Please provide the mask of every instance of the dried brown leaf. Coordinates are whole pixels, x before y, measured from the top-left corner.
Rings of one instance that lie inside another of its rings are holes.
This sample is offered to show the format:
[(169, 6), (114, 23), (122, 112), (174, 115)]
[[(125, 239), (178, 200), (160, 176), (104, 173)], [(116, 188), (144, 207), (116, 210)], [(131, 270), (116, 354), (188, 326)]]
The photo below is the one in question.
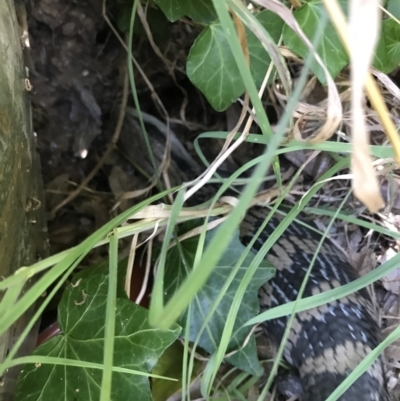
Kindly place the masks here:
[(365, 116), (363, 107), (364, 101), (364, 87), (369, 71), (370, 65), (373, 59), (375, 47), (379, 36), (380, 28), (380, 15), (377, 0), (351, 0), (350, 5), (349, 38), (351, 66), (352, 100), (352, 114), (353, 128), (352, 132), (353, 144), (352, 162), (351, 166), (353, 174), (353, 179), (352, 184), (355, 196), (364, 203), (371, 212), (376, 212), (385, 205), (381, 196), (377, 178), (373, 168), (369, 150), (369, 137), (365, 121)]

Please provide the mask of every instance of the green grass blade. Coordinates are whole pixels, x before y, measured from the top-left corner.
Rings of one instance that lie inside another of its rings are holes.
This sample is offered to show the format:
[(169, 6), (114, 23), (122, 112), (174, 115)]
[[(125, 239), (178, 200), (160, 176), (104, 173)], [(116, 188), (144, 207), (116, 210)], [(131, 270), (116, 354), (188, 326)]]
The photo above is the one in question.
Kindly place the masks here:
[(101, 387), (101, 396), (100, 401), (107, 401), (111, 399), (112, 373), (114, 347), (116, 312), (117, 286), (118, 253), (118, 239), (114, 232), (110, 235), (109, 258), (109, 279), (106, 310), (105, 323), (104, 355), (104, 366)]

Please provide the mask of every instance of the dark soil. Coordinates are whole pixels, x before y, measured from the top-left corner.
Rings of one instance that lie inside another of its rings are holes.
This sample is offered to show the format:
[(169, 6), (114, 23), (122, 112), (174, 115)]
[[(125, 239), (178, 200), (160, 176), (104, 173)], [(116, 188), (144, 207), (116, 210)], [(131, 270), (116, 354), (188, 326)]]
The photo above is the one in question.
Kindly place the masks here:
[[(38, 145), (42, 163), (43, 178), (47, 192), (47, 208), (49, 212), (49, 236), (53, 254), (76, 244), (112, 217), (111, 211), (116, 199), (116, 187), (123, 181), (122, 190), (134, 190), (146, 187), (147, 179), (143, 174), (139, 156), (148, 153), (136, 143), (142, 141), (140, 127), (135, 131), (125, 122), (122, 135), (123, 144), (119, 141), (116, 148), (84, 190), (73, 200), (58, 210), (56, 214), (50, 212), (74, 190), (87, 176), (94, 167), (107, 147), (114, 132), (121, 104), (123, 82), (126, 74), (127, 52), (102, 15), (102, 0), (32, 0), (27, 6), (31, 50), (29, 67), (32, 92), (34, 127), (38, 137)], [(206, 126), (225, 127), (225, 117), (210, 110), (202, 97), (189, 82), (184, 72), (187, 51), (197, 34), (194, 28), (191, 35), (179, 23), (171, 24), (157, 11), (150, 9), (148, 13), (149, 21), (155, 16), (163, 22), (156, 25), (155, 35), (161, 30), (164, 35), (158, 35), (157, 42), (167, 61), (163, 61), (154, 53), (138, 21), (134, 36), (133, 55), (152, 86), (147, 85), (142, 75), (134, 67), (135, 83), (141, 109), (162, 119), (154, 92), (159, 97), (170, 117), (179, 120), (185, 114), (186, 124), (171, 124), (171, 128), (188, 143), (199, 131), (191, 122)], [(107, 16), (124, 41), (126, 34), (117, 28), (130, 18), (130, 5), (114, 0), (106, 3)], [(131, 93), (128, 98), (128, 106), (134, 105)], [(168, 70), (168, 62), (174, 65), (173, 71)]]

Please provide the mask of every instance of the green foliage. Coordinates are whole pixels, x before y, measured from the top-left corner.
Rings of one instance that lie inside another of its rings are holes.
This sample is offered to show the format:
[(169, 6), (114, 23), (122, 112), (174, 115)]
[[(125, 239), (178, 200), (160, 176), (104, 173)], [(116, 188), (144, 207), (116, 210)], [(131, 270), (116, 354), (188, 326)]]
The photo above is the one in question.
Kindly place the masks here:
[[(207, 98), (211, 105), (218, 111), (222, 111), (228, 108), (230, 104), (244, 93), (245, 87), (235, 61), (235, 59), (229, 46), (228, 39), (219, 23), (214, 23), (206, 27), (196, 40), (193, 45), (188, 56), (187, 65), (187, 74), (192, 83), (198, 87)], [(271, 60), (268, 54), (260, 42), (250, 30), (246, 29), (247, 40), (250, 58), (250, 69), (257, 86), (260, 87)], [(275, 41), (278, 41), (282, 31), (283, 21), (273, 13), (267, 10), (257, 15), (257, 18), (264, 27), (269, 29), (269, 33)], [(272, 81), (273, 75), (269, 81)]]
[(400, 26), (395, 20), (389, 19), (382, 22), (382, 34), (376, 50), (376, 56), (374, 62), (374, 66), (379, 70), (385, 73), (389, 73), (396, 69), (399, 63), (400, 59)]
[(154, 0), (156, 4), (160, 7), (170, 21), (173, 22), (179, 19), (184, 16), (190, 17), (192, 19), (196, 22), (201, 23), (209, 23), (213, 21), (217, 18), (212, 2), (212, 0)]
[[(58, 318), (62, 334), (53, 338), (35, 350), (34, 355), (65, 358), (76, 362), (76, 366), (67, 366), (50, 364), (26, 365), (19, 378), (17, 400), (76, 400), (95, 401), (99, 400), (102, 377), (102, 370), (79, 366), (81, 361), (103, 364), (106, 305), (109, 281), (108, 275), (101, 272), (101, 267), (97, 266), (93, 271), (83, 273), (84, 278), (78, 277), (76, 282), (68, 286), (59, 305)], [(162, 330), (151, 327), (148, 322), (148, 311), (123, 297), (116, 300), (116, 318), (114, 348), (114, 366), (132, 370), (132, 373), (113, 372), (111, 396), (114, 401), (125, 401), (135, 394), (135, 400), (146, 401), (152, 400), (148, 376), (163, 352), (178, 336), (180, 328), (176, 325), (169, 330)]]
[(197, 86), (214, 108), (219, 111), (225, 110), (233, 101), (243, 94), (244, 86), (226, 37), (220, 24), (211, 24), (201, 33), (194, 43), (188, 56), (187, 67), (187, 75), (194, 85)]
[[(317, 51), (319, 55), (325, 64), (332, 77), (336, 77), (341, 70), (348, 64), (349, 58), (336, 32), (331, 23), (327, 23), (324, 28)], [(319, 22), (321, 19), (322, 15), (326, 13), (324, 6), (321, 0), (313, 0), (306, 3), (301, 7), (294, 11), (295, 18), (307, 37), (312, 41), (317, 30)], [(305, 59), (309, 51), (295, 32), (285, 25), (283, 33), (284, 43), (295, 53)], [(326, 84), (326, 79), (323, 70), (314, 59), (310, 66), (310, 68), (322, 83)], [(347, 4), (347, 0), (341, 0), (340, 3), (345, 10)]]
[[(155, 0), (156, 4), (160, 7), (170, 21), (175, 21), (184, 16), (191, 17), (196, 23), (207, 24), (193, 44), (188, 56), (187, 65), (187, 73), (190, 80), (205, 96), (214, 109), (218, 111), (226, 110), (230, 105), (234, 101), (244, 93), (245, 87), (229, 44), (229, 40), (216, 17), (212, 0)], [(382, 31), (373, 66), (386, 73), (390, 73), (396, 68), (400, 61), (400, 31), (399, 24), (390, 18), (383, 22)], [(340, 41), (332, 25), (329, 21), (323, 28), (317, 51), (325, 65), (334, 79), (349, 62), (349, 57)], [(264, 11), (256, 15), (258, 20), (276, 45), (282, 36), (283, 44), (300, 57), (305, 58), (309, 51), (297, 35), (275, 14), (269, 11)], [(308, 0), (299, 8), (292, 13), (310, 42), (314, 40), (321, 17), (325, 11), (322, 0)], [(266, 50), (250, 28), (246, 26), (246, 32), (250, 57), (250, 70), (256, 86), (260, 86), (271, 60)], [(321, 83), (326, 84), (326, 78), (319, 64), (314, 59), (310, 65), (311, 70), (317, 77)], [(386, 8), (396, 16), (400, 15), (399, 0), (389, 0)], [(348, 0), (340, 0), (341, 5), (346, 14), (348, 9)], [(275, 78), (272, 74), (270, 82)]]
[[(186, 286), (189, 296), (186, 305), (192, 300), (190, 306), (178, 320), (187, 330), (186, 341), (195, 343), (214, 356), (221, 348), (221, 361), (226, 351), (237, 351), (250, 331), (250, 325), (264, 319), (293, 313), (293, 304), (281, 306), (255, 318), (258, 312), (257, 289), (271, 277), (272, 269), (263, 261), (246, 288), (243, 278), (254, 258), (250, 253), (239, 266), (238, 262), (245, 249), (240, 243), (236, 231), (224, 254), (220, 258), (216, 246), (205, 259), (207, 263), (217, 251), (216, 262), (196, 265), (198, 238), (187, 240), (167, 252), (166, 275), (162, 277), (167, 300), (178, 290)], [(34, 354), (42, 363), (25, 365), (18, 383), (18, 400), (98, 400), (102, 382), (106, 320), (107, 289), (109, 284), (107, 264), (101, 264), (76, 276), (73, 285), (69, 285), (59, 307), (59, 320), (62, 334), (39, 347)], [(112, 384), (112, 400), (126, 399), (151, 400), (148, 378), (151, 372), (170, 376), (177, 378), (185, 373), (181, 352), (171, 348), (163, 354), (164, 350), (176, 339), (180, 331), (177, 325), (165, 330), (152, 328), (148, 321), (148, 312), (127, 300), (122, 285), (125, 267), (119, 266), (118, 277)], [(225, 28), (217, 19), (212, 0), (154, 0), (170, 22), (185, 16), (191, 18), (202, 30), (188, 55), (187, 70), (189, 78), (204, 94), (215, 109), (224, 110), (237, 98), (244, 93), (245, 88)], [(397, 23), (390, 19), (383, 21), (382, 34), (377, 50), (374, 65), (386, 73), (396, 68), (400, 59), (398, 44), (400, 37)], [(92, 237), (86, 244), (73, 250), (66, 261), (58, 255), (56, 268), (50, 269), (47, 275), (54, 275), (54, 280), (35, 286), (36, 299), (63, 273), (70, 269), (100, 240), (104, 241), (111, 229), (126, 221), (133, 210), (105, 228), (103, 233)], [(296, 54), (305, 57), (307, 53), (302, 43), (280, 18), (268, 10), (257, 14), (257, 20), (275, 44), (280, 40)], [(334, 78), (349, 61), (332, 26), (327, 24), (317, 50)], [(250, 70), (254, 81), (259, 88), (271, 60), (263, 45), (250, 28), (246, 27), (247, 40), (250, 57)], [(294, 12), (296, 19), (310, 40), (314, 38), (322, 10), (320, 0), (310, 0)], [(253, 375), (260, 373), (253, 337), (246, 347), (228, 358), (233, 365)], [(351, 150), (348, 144), (327, 142), (323, 144), (308, 145), (292, 142), (278, 152), (292, 151), (296, 147), (347, 153)], [(185, 280), (193, 273), (192, 267), (214, 269), (201, 289), (190, 287)], [(158, 9), (149, 8), (148, 20), (151, 30), (162, 27), (159, 35), (166, 37), (167, 22)], [(182, 384), (155, 380), (153, 396), (158, 399), (179, 389)], [(240, 218), (235, 216), (215, 237), (213, 232), (206, 234), (206, 251), (212, 242), (223, 241), (228, 231), (232, 232)], [(19, 309), (8, 310), (8, 304), (3, 304), (3, 320), (10, 326), (14, 318), (27, 309), (25, 296), (16, 304)], [(297, 303), (300, 310), (324, 303), (328, 300), (315, 297)], [(277, 152), (277, 134), (269, 144), (265, 167)], [(128, 30), (130, 15), (128, 8), (118, 21), (122, 30)], [(363, 287), (373, 281), (372, 276), (352, 284), (348, 291)], [(387, 9), (399, 16), (398, 0), (388, 0)], [(233, 335), (224, 343), (224, 333), (229, 321), (233, 326)], [(313, 63), (310, 68), (323, 83), (324, 78), (318, 65)], [(46, 364), (42, 362), (45, 357), (55, 357), (72, 363), (57, 364), (49, 358)], [(247, 140), (262, 143), (266, 138), (251, 134)], [(392, 151), (384, 147), (372, 147), (372, 153)], [(337, 288), (332, 294), (322, 294), (328, 298), (343, 296)], [(237, 314), (231, 317), (232, 307), (235, 303), (240, 305)], [(238, 289), (246, 289), (244, 298), (237, 297)], [(16, 301), (18, 293), (9, 292), (8, 296)], [(100, 368), (88, 367), (88, 362), (97, 363)], [(347, 0), (341, 0), (342, 7), (347, 8)], [(20, 271), (9, 283), (25, 273)], [(256, 178), (261, 178), (263, 169), (259, 169)], [(124, 226), (121, 230), (124, 237), (128, 235)], [(135, 28), (140, 34), (140, 24), (135, 24)], [(245, 193), (250, 200), (251, 190)]]
[[(236, 263), (244, 253), (245, 247), (241, 244), (237, 230), (228, 247), (218, 262), (206, 283), (196, 295), (189, 308), (183, 314), (179, 320), (179, 325), (186, 326), (188, 321), (190, 326), (188, 341), (197, 342), (202, 348), (211, 354), (218, 348), (231, 306), (235, 299), (236, 292), (241, 284), (245, 273), (254, 257), (254, 253), (249, 253), (236, 271)], [(263, 261), (254, 275), (241, 302), (240, 307), (234, 325), (235, 334), (231, 340), (228, 347), (229, 352), (240, 349), (250, 330), (242, 327), (247, 321), (259, 312), (258, 289), (272, 277), (274, 270), (269, 262)], [(165, 289), (167, 300), (180, 287), (188, 275), (194, 263), (199, 237), (193, 237), (180, 243), (179, 247), (175, 246), (168, 252), (166, 264)], [(259, 373), (259, 367), (254, 337), (245, 347), (228, 359), (234, 365), (243, 370), (253, 374)], [(230, 274), (234, 274), (234, 278), (213, 312), (214, 304), (219, 296)], [(215, 233), (214, 229), (206, 234), (205, 247), (211, 242)], [(212, 313), (206, 322), (208, 314)]]

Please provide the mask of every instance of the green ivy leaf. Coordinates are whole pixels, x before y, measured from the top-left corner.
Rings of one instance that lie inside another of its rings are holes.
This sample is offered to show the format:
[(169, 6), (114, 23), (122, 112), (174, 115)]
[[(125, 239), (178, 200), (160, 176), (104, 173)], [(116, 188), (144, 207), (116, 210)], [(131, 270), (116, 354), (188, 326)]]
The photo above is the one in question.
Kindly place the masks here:
[[(329, 21), (325, 27), (317, 49), (319, 55), (334, 79), (339, 73), (349, 62), (349, 58), (335, 30)], [(317, 30), (321, 18), (326, 12), (322, 0), (311, 0), (295, 11), (294, 15), (296, 19), (306, 36), (312, 41)], [(300, 56), (305, 59), (310, 52), (294, 31), (289, 26), (285, 25), (283, 32), (283, 38), (284, 42), (292, 52)], [(311, 62), (310, 68), (322, 84), (327, 84), (326, 79), (322, 69), (315, 59)], [(340, 0), (339, 2), (347, 15), (347, 10), (348, 0)]]
[(382, 22), (382, 31), (380, 39), (377, 46), (376, 53), (373, 65), (379, 70), (387, 74), (391, 72), (396, 69), (400, 61), (400, 26), (397, 22), (392, 19), (389, 19)]
[(262, 371), (260, 367), (255, 337), (253, 335), (249, 341), (243, 349), (241, 349), (237, 352), (226, 358), (227, 362), (239, 368), (246, 371), (251, 374), (256, 375), (260, 374)]
[[(245, 87), (243, 83), (228, 41), (222, 27), (218, 22), (208, 26), (197, 38), (190, 51), (187, 62), (187, 75), (192, 82), (205, 96), (214, 109), (218, 111), (224, 111), (239, 97), (244, 93)], [(250, 60), (250, 69), (257, 86), (260, 86), (271, 61), (270, 57), (260, 42), (251, 31), (246, 28)], [(269, 33), (275, 42), (279, 40), (283, 27), (283, 20), (267, 9), (256, 16), (259, 21)]]
[[(76, 285), (80, 280), (84, 279), (88, 279), (96, 275), (103, 275), (108, 277), (109, 271), (109, 264), (108, 259), (90, 266), (73, 275), (72, 281), (72, 285)], [(125, 291), (125, 278), (127, 270), (128, 258), (125, 258), (118, 263), (117, 280), (117, 298), (128, 299), (127, 295)]]
[[(59, 323), (62, 334), (53, 338), (35, 350), (33, 355), (49, 356), (99, 363), (103, 363), (105, 317), (108, 286), (108, 276), (101, 274), (94, 274), (66, 288), (59, 306)], [(117, 298), (114, 352), (114, 366), (150, 373), (163, 351), (179, 336), (180, 328), (176, 325), (170, 330), (153, 329), (148, 322), (148, 311), (126, 299)], [(102, 376), (102, 370), (47, 364), (36, 366), (30, 364), (25, 366), (19, 378), (17, 400), (24, 401), (72, 400), (77, 401), (99, 401)], [(148, 377), (114, 372), (112, 378), (112, 401), (126, 401), (135, 395), (135, 400), (152, 401)]]
[(223, 111), (244, 92), (244, 85), (241, 78), (232, 53), (230, 49), (228, 40), (220, 24), (211, 24), (203, 31), (195, 41), (188, 56), (186, 69), (188, 77), (191, 81), (205, 96), (210, 104), (218, 111)]
[(196, 22), (201, 23), (208, 24), (216, 20), (217, 20), (217, 15), (213, 5), (213, 0), (181, 0), (185, 5), (185, 15), (191, 18)]
[[(190, 326), (190, 336), (189, 341), (195, 341), (207, 314), (225, 282), (245, 248), (240, 242), (238, 232), (236, 231), (227, 249), (204, 286), (196, 296), (191, 305)], [(247, 269), (254, 257), (254, 253), (249, 253), (243, 263), (203, 333), (200, 338), (199, 345), (208, 352), (212, 354), (218, 346), (233, 299)], [(168, 299), (187, 277), (187, 267), (193, 265), (199, 237), (194, 237), (180, 243), (180, 247), (185, 258), (184, 262), (177, 247), (172, 248), (167, 255), (165, 282), (165, 290)], [(234, 327), (234, 333), (248, 320), (259, 312), (258, 289), (272, 277), (274, 270), (268, 262), (264, 261), (258, 268), (249, 285), (240, 307)], [(258, 361), (254, 337), (244, 349), (230, 357), (229, 362), (241, 369), (251, 374), (258, 374), (260, 367)], [(251, 328), (241, 328), (230, 341), (228, 352), (240, 349)], [(206, 235), (206, 247), (216, 231), (212, 230)], [(178, 322), (182, 325), (186, 325), (187, 319), (187, 312), (185, 312)]]
[[(263, 46), (258, 39), (250, 30), (246, 29), (247, 39), (250, 58), (250, 67), (255, 83), (258, 88), (260, 88), (268, 69), (271, 59)], [(282, 33), (284, 24), (283, 20), (274, 13), (268, 10), (257, 13), (256, 18), (269, 34), (276, 44), (278, 42)], [(268, 82), (272, 83), (274, 79), (274, 72)]]
[(165, 14), (168, 19), (172, 22), (176, 21), (184, 16), (187, 16), (191, 18), (196, 22), (201, 23), (209, 23), (217, 19), (217, 15), (213, 6), (212, 0), (154, 0), (156, 4), (160, 7)]
[(182, 0), (154, 0), (155, 2), (161, 9), (169, 20), (172, 22), (176, 21), (185, 15), (184, 7), (182, 3)]

